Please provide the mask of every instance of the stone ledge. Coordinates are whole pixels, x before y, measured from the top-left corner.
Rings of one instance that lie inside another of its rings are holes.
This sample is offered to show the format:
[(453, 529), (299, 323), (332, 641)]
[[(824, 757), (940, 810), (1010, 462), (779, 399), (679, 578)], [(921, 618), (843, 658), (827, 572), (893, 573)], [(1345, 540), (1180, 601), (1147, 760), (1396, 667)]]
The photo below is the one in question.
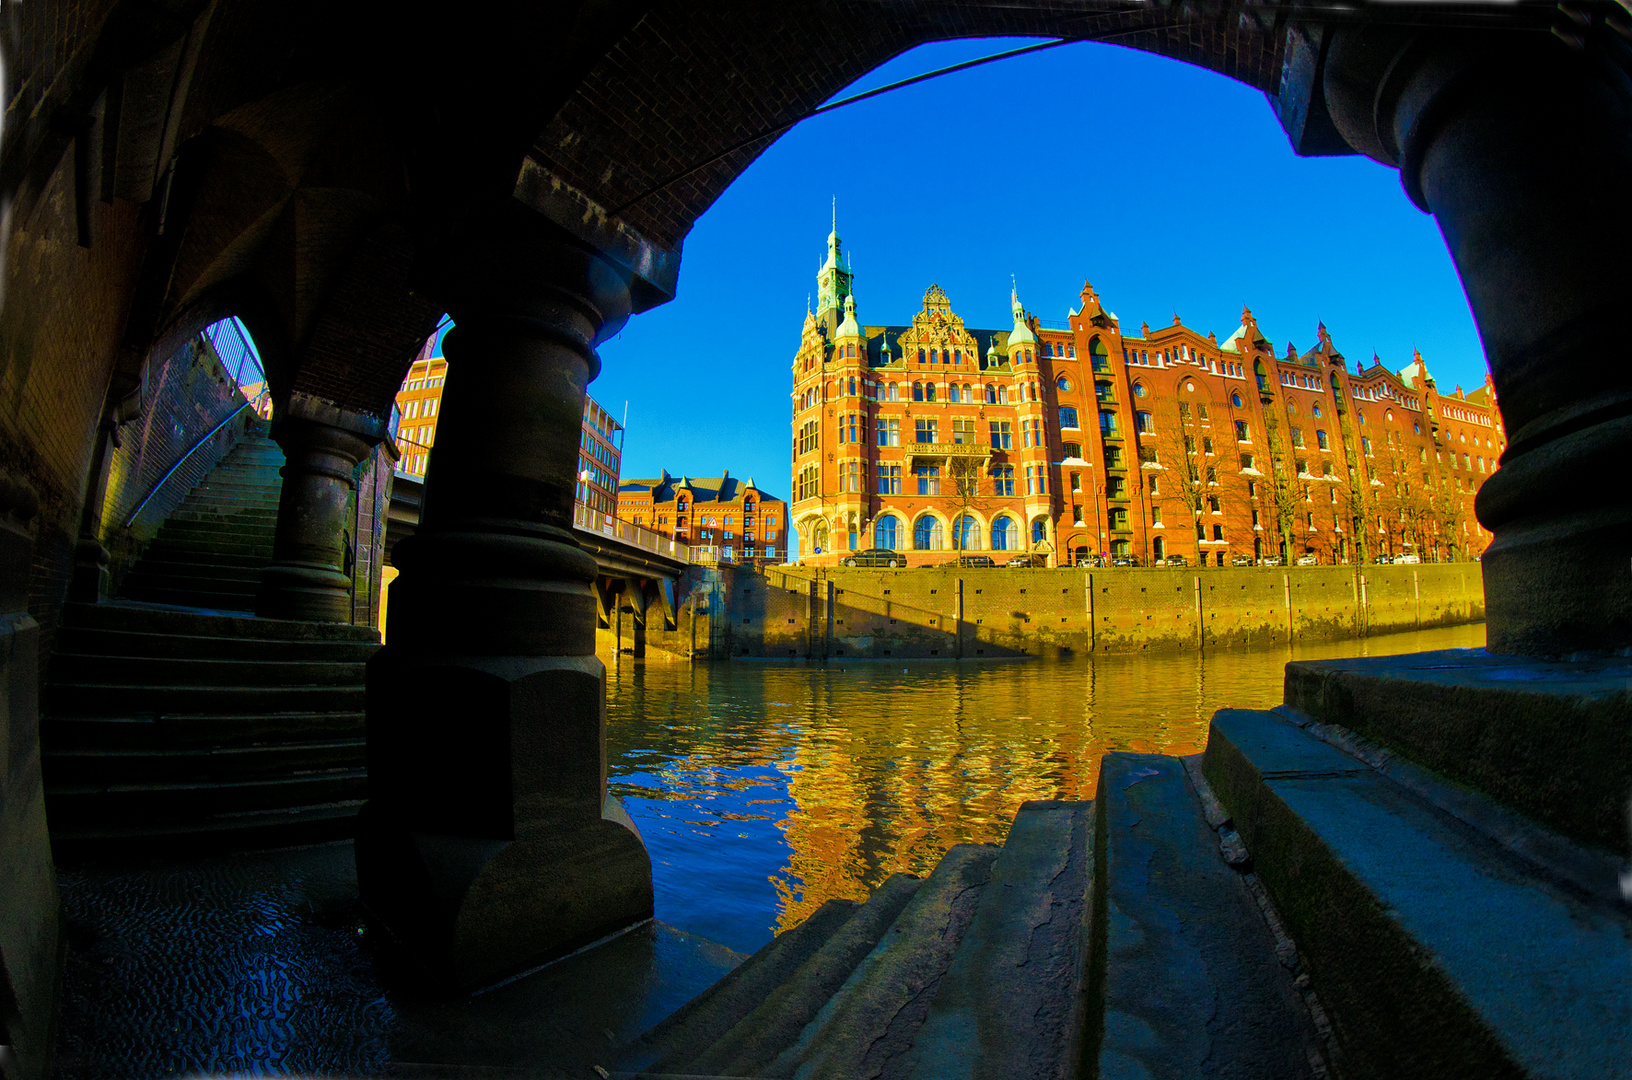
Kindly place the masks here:
[(1389, 657), (1293, 662), (1286, 667), (1285, 705), (1321, 722), (1339, 725), (1377, 742), (1405, 758), (1514, 807), (1582, 843), (1618, 852), (1627, 846), (1627, 802), (1632, 793), (1632, 660), (1615, 658), (1574, 661), (1550, 661), (1492, 654), (1482, 649), (1459, 649)]
[(1356, 1075), (1463, 1077), (1632, 1077), (1632, 976), (1626, 967), (1632, 924), (1625, 908), (1583, 896), (1348, 754), (1270, 713), (1224, 710), (1215, 716), (1204, 761), (1204, 772), (1253, 854), (1254, 863), (1306, 961)]

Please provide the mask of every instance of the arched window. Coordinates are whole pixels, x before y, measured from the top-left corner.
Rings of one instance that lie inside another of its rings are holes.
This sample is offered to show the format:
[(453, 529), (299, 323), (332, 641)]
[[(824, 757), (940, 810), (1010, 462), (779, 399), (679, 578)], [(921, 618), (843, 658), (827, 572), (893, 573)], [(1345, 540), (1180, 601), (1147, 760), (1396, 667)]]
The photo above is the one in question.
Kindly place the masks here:
[(912, 387), (912, 399), (915, 401), (924, 401), (924, 388), (922, 383), (914, 383)]
[(990, 404), (997, 404), (997, 392), (994, 386), (988, 384), (985, 388), (986, 401)]
[(960, 550), (973, 550), (979, 547), (980, 531), (978, 525), (972, 516), (966, 514), (959, 518), (954, 527), (954, 548)]
[(1267, 391), (1269, 388), (1269, 383), (1266, 371), (1261, 359), (1255, 359), (1253, 364), (1256, 380), (1260, 391)]
[(856, 380), (854, 377), (850, 377), (848, 385), (848, 396), (856, 396)]
[(918, 519), (914, 527), (914, 549), (919, 550), (938, 550), (943, 546), (940, 522), (928, 514)]
[(819, 554), (829, 549), (829, 529), (825, 520), (818, 520), (812, 529), (813, 539), (813, 554)]
[(898, 520), (893, 514), (885, 514), (876, 521), (874, 527), (874, 546), (879, 549), (896, 550), (898, 541)]
[(936, 401), (936, 385), (933, 383), (926, 383), (924, 387), (924, 400), (931, 402)]
[(1089, 342), (1089, 351), (1094, 371), (1108, 370), (1108, 349), (1100, 338), (1096, 337)]
[(991, 529), (991, 549), (1001, 551), (1011, 550), (1014, 546), (1015, 534), (1013, 519), (1006, 517), (1000, 517), (993, 522)]
[(1152, 555), (1154, 560), (1159, 562), (1165, 558), (1165, 545), (1164, 538), (1160, 537), (1156, 537), (1152, 542)]

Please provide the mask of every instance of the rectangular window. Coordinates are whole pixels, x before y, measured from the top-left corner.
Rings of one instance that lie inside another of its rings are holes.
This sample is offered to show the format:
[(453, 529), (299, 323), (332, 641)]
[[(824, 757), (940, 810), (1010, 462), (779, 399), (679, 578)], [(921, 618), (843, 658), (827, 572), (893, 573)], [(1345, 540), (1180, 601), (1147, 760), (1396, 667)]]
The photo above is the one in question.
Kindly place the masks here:
[(1163, 525), (1161, 514), (1161, 506), (1153, 504), (1150, 510), (1150, 518), (1152, 527), (1159, 527)]
[(1250, 430), (1246, 421), (1238, 420), (1235, 423), (1236, 435), (1238, 442), (1250, 442)]
[(938, 466), (915, 466), (913, 471), (917, 484), (917, 495), (940, 495), (940, 471)]
[(994, 496), (1006, 497), (1014, 495), (1014, 466), (1004, 465), (993, 468)]
[(1083, 513), (1083, 506), (1074, 504), (1072, 508), (1073, 514), (1073, 525), (1080, 526), (1084, 524)]
[(1178, 406), (1180, 416), (1182, 421), (1191, 419), (1191, 411), (1189, 403), (1181, 401)]
[(1330, 450), (1329, 437), (1327, 431), (1318, 428), (1316, 432), (1317, 440), (1317, 445), (1320, 450)]
[[(1060, 406), (1059, 411), (1059, 420), (1061, 428), (1074, 429), (1079, 428), (1078, 416), (1076, 408), (1071, 406)], [(1102, 412), (1102, 416), (1107, 415)]]
[(1372, 445), (1368, 436), (1362, 436), (1361, 439), (1363, 455), (1368, 457), (1373, 455)]
[(915, 442), (919, 444), (932, 444), (936, 442), (937, 428), (937, 421), (932, 418), (918, 418), (915, 422)]
[(1204, 437), (1202, 441), (1203, 443), (1203, 453), (1207, 455), (1213, 455), (1214, 451), (1213, 440), (1209, 437)]
[(972, 445), (975, 441), (974, 426), (976, 421), (966, 418), (954, 418), (953, 423), (953, 440), (955, 444), (966, 445)]
[(1124, 508), (1110, 508), (1109, 515), (1110, 529), (1120, 531), (1126, 531), (1128, 527), (1128, 511)]
[(1106, 487), (1107, 497), (1113, 499), (1126, 498), (1125, 480), (1121, 477), (1113, 476), (1106, 479)]
[(900, 420), (896, 418), (879, 418), (877, 425), (877, 442), (880, 447), (895, 447), (900, 445)]
[(1115, 435), (1118, 431), (1115, 412), (1110, 411), (1101, 411), (1099, 415), (1101, 435)]
[(1010, 449), (1012, 445), (1011, 421), (989, 421), (991, 448), (998, 449)]
[(1136, 412), (1136, 429), (1141, 434), (1150, 434), (1154, 433), (1154, 427), (1152, 414), (1145, 411)]
[(1292, 427), (1290, 431), (1291, 444), (1295, 447), (1301, 448), (1305, 446), (1305, 441), (1301, 428)]

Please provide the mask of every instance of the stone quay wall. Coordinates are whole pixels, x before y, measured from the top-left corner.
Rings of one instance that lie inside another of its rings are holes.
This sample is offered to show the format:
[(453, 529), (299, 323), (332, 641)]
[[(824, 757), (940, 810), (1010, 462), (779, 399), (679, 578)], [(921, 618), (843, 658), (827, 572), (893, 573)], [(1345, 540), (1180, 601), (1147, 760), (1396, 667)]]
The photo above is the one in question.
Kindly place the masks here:
[(1478, 563), (1445, 564), (1271, 568), (924, 569), (714, 568), (690, 571), (682, 581), (678, 630), (647, 633), (647, 646), (686, 658), (986, 658), (1238, 647), (1348, 638), (1481, 621), (1486, 607)]

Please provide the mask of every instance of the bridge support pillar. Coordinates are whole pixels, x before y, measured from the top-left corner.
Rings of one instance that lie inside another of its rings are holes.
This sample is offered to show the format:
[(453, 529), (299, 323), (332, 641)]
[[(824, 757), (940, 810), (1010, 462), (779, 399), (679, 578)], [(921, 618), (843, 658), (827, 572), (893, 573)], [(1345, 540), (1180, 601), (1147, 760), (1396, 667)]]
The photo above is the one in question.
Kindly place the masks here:
[(297, 396), (279, 407), (271, 436), (285, 454), (272, 561), (262, 572), (255, 613), (261, 617), (323, 622), (351, 622), (352, 565), (358, 540), (347, 531), (351, 521), (348, 509), (358, 467), (387, 433), (383, 422), (357, 417), (323, 403)]
[(1415, 204), (1435, 215), (1464, 284), (1487, 354), (1509, 438), (1500, 469), (1484, 484), (1476, 503), (1478, 517), (1495, 536), (1482, 561), (1488, 616), (1488, 646), (1493, 652), (1551, 657), (1632, 648), (1632, 487), (1618, 480), (1632, 456), (1632, 366), (1624, 362), (1624, 309), (1632, 284), (1632, 201), (1632, 91), (1614, 34), (1588, 33), (1571, 45), (1546, 34), (1413, 31), (1349, 26), (1336, 33), (1325, 59), (1323, 99), (1337, 129), (1354, 149), (1401, 169), (1403, 185)]
[(605, 670), (595, 654), (597, 564), (574, 540), (572, 511), (585, 386), (599, 368), (593, 345), (620, 326), (629, 313), (628, 281), (612, 266), (513, 207), (438, 255), (440, 293), (457, 326), (447, 338), (449, 372), (420, 525), (392, 554), (401, 575), (392, 587), (391, 640), (369, 664), (367, 711), (370, 798), (360, 817), (356, 852), (362, 899), (376, 918), (443, 985), (474, 988), (548, 961), (652, 915), (651, 864), (636, 828), (606, 789)]

